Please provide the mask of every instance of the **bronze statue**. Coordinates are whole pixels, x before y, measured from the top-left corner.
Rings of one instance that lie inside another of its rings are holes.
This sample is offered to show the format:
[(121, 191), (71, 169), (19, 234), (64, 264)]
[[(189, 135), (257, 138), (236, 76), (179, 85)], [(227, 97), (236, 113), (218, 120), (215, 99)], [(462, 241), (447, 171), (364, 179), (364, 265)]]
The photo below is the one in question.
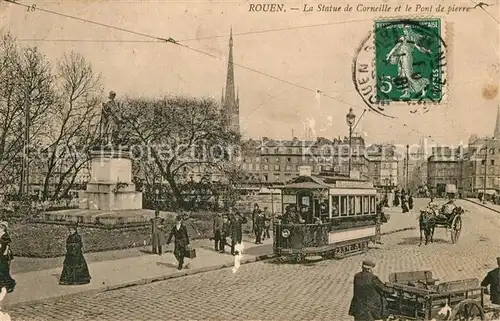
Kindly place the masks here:
[(102, 104), (102, 111), (100, 125), (100, 136), (102, 144), (111, 145), (118, 140), (117, 139), (119, 121), (117, 113), (117, 105), (115, 101), (116, 94), (114, 91), (110, 91), (109, 96), (109, 101)]

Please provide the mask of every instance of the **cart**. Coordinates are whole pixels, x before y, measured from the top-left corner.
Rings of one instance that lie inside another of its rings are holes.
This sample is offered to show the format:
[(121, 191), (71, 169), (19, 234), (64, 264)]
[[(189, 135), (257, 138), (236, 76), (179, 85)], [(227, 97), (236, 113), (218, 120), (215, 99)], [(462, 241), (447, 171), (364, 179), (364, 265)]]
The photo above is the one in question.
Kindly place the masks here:
[(479, 285), (478, 279), (474, 278), (441, 283), (437, 283), (438, 280), (433, 278), (431, 271), (415, 271), (411, 272), (404, 272), (394, 273), (389, 276), (389, 282), (385, 284), (392, 290), (385, 294), (388, 305), (387, 305), (390, 316), (389, 320), (422, 320), (426, 321), (435, 320), (485, 320), (485, 314), (490, 313), (498, 314), (498, 309), (490, 306), (485, 306), (484, 299), (484, 288)]

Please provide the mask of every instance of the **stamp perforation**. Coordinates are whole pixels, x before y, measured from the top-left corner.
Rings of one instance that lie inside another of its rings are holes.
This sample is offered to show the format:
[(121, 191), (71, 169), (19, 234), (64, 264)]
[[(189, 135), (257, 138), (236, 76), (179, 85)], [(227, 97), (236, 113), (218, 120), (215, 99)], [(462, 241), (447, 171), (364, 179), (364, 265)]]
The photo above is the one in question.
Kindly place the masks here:
[[(422, 20), (439, 19), (440, 24), (439, 29), (441, 39), (445, 44), (441, 43), (441, 52), (443, 52), (443, 58), (442, 56), (440, 71), (442, 80), (444, 80), (441, 86), (441, 97), (440, 101), (398, 101), (394, 100), (388, 101), (380, 101), (379, 104), (388, 106), (393, 105), (399, 106), (403, 105), (408, 106), (423, 106), (423, 112), (428, 112), (428, 106), (441, 105), (446, 105), (448, 102), (448, 83), (449, 75), (448, 71), (449, 51), (449, 26), (446, 20), (444, 20), (441, 16), (435, 15), (412, 15), (410, 16), (400, 16), (378, 17), (374, 19), (372, 32), (373, 48), (376, 48), (376, 26), (377, 22), (384, 22), (395, 23), (399, 21), (415, 21)], [(374, 70), (377, 70), (377, 59), (374, 59)], [(410, 111), (416, 113), (416, 108)]]

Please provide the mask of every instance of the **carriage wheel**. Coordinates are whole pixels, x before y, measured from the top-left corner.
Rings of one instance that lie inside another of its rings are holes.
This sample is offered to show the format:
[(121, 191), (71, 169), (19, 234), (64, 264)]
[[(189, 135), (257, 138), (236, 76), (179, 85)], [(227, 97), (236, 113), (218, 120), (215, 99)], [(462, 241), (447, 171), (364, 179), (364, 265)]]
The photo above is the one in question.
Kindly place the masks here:
[(452, 243), (456, 243), (458, 240), (459, 239), (462, 227), (462, 221), (461, 216), (457, 215), (453, 220), (451, 226), (451, 237)]
[(485, 320), (484, 312), (479, 302), (469, 299), (460, 302), (452, 311), (448, 319), (450, 321), (464, 321), (481, 320)]
[(305, 256), (301, 253), (297, 254), (295, 257), (295, 261), (296, 263), (300, 263), (304, 262)]

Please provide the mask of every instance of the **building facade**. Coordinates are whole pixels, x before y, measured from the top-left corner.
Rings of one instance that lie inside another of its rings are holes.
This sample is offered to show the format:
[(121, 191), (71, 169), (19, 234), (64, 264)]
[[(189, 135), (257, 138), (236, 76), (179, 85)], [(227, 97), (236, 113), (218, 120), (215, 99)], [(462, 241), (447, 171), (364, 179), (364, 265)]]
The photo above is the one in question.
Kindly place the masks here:
[(460, 149), (453, 149), (447, 146), (443, 147), (433, 147), (431, 156), (429, 156), (427, 164), (428, 187), (434, 195), (444, 196), (447, 184), (453, 184), (458, 187), (460, 186), (461, 178), (461, 167), (462, 161)]
[[(324, 171), (331, 171), (347, 174), (349, 165), (349, 141), (347, 137), (331, 140), (320, 137), (314, 141), (299, 140), (296, 136), (293, 140), (275, 140), (264, 137), (260, 141), (251, 139), (243, 143), (242, 150), (242, 168), (247, 174), (249, 182), (268, 184), (283, 184), (298, 176), (299, 172), (299, 166), (310, 166), (314, 175)], [(362, 176), (368, 177), (368, 161), (364, 154), (365, 144), (363, 137), (352, 137), (351, 170)]]
[(391, 190), (398, 187), (400, 183), (399, 177), (400, 167), (399, 158), (394, 145), (386, 145), (374, 144), (366, 148), (368, 171), (368, 177), (373, 183), (375, 187), (387, 190)]

